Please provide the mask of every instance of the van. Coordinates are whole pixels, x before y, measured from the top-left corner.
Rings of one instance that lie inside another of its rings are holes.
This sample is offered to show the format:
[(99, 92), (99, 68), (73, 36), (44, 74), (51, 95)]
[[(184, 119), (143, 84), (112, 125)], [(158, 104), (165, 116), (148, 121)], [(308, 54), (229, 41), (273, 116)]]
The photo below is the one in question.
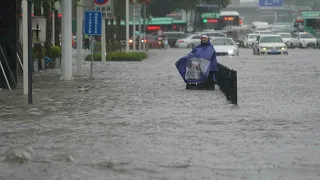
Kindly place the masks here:
[(260, 22), (254, 21), (256, 22), (252, 22), (252, 29), (261, 30), (265, 30), (269, 29), (269, 24), (266, 22)]

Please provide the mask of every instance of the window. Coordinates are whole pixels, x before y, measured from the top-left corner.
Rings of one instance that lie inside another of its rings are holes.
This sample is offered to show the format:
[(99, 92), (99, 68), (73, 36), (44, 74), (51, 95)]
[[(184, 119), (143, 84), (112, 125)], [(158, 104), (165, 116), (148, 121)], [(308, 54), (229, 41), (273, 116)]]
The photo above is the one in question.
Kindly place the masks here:
[(225, 45), (234, 45), (234, 42), (228, 39), (225, 40)]
[(257, 39), (255, 38), (259, 35), (251, 35), (250, 34), (249, 39)]
[(303, 29), (304, 27), (304, 23), (302, 22), (298, 22), (298, 28), (299, 28)]
[(218, 33), (217, 36), (218, 37), (226, 37), (226, 35), (222, 33)]
[(310, 34), (306, 33), (304, 34), (300, 34), (300, 36), (302, 39), (311, 38), (315, 38)]
[(273, 32), (260, 32), (260, 34), (276, 34)]
[(290, 38), (293, 37), (289, 34), (281, 34), (279, 35), (283, 38)]
[(228, 46), (234, 45), (234, 42), (228, 39), (213, 39), (211, 43), (214, 45), (230, 45)]
[(316, 24), (316, 19), (306, 19), (306, 27), (308, 27), (315, 28)]
[(190, 39), (199, 39), (200, 41), (201, 36), (194, 36)]
[(281, 37), (279, 36), (268, 36), (266, 37), (261, 37), (260, 43), (283, 43), (283, 41)]
[(316, 30), (318, 32), (320, 32), (320, 19), (317, 19)]
[(214, 37), (226, 37), (225, 34), (221, 33), (207, 33), (207, 35)]
[(154, 36), (147, 35), (146, 39), (149, 41), (152, 41), (156, 39)]

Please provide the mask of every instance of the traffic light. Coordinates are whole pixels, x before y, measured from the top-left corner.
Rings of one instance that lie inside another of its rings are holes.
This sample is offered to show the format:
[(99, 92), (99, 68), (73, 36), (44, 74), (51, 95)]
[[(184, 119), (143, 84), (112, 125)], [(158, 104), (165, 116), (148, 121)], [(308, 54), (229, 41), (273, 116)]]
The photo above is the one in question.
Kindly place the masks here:
[(208, 22), (207, 19), (203, 19), (203, 23), (207, 23)]

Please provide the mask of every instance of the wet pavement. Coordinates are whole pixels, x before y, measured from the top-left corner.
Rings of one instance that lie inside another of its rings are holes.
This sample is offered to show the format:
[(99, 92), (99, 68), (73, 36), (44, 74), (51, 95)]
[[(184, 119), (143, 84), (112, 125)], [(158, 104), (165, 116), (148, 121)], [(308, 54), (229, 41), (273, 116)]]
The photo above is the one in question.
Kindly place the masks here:
[[(82, 78), (68, 82), (59, 81), (59, 70), (49, 70), (35, 75), (35, 105), (27, 107), (27, 98), (21, 94), (21, 89), (11, 92), (0, 90), (0, 179), (16, 180), (20, 179), (27, 180), (106, 180), (184, 180), (216, 179), (223, 180), (316, 180), (320, 179), (320, 93), (320, 69), (319, 50), (292, 50), (288, 56), (253, 56), (250, 49), (241, 49), (240, 57), (224, 57), (217, 59), (222, 63), (238, 71), (238, 83), (239, 107), (227, 103), (224, 96), (220, 91), (187, 91), (183, 82), (174, 65), (178, 57), (183, 56), (188, 50), (169, 49), (165, 51), (150, 51), (148, 60), (141, 62), (121, 62), (95, 63), (94, 79)], [(89, 92), (79, 92), (79, 86), (90, 84)]]

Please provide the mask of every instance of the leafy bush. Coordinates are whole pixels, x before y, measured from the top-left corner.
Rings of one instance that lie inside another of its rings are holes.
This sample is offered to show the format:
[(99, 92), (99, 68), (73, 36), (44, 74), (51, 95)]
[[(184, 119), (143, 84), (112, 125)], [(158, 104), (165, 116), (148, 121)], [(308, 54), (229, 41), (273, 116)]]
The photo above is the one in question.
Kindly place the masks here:
[(62, 55), (62, 51), (60, 46), (52, 46), (52, 57), (55, 58), (60, 58)]
[(100, 52), (101, 50), (101, 43), (99, 42), (100, 43), (96, 43), (96, 45), (94, 49), (96, 51)]
[(45, 55), (46, 51), (45, 47), (41, 45), (41, 49), (40, 53), (36, 47), (31, 48), (33, 49), (33, 51), (32, 56), (34, 60), (36, 60), (43, 59), (43, 58)]
[[(109, 61), (141, 61), (147, 58), (147, 54), (143, 52), (127, 52), (129, 53), (123, 52), (109, 52), (108, 54), (107, 52), (106, 60)], [(102, 61), (101, 57), (101, 53), (94, 53), (93, 56), (93, 60), (96, 61)], [(86, 58), (86, 61), (91, 61), (92, 57), (92, 55), (88, 55)]]

